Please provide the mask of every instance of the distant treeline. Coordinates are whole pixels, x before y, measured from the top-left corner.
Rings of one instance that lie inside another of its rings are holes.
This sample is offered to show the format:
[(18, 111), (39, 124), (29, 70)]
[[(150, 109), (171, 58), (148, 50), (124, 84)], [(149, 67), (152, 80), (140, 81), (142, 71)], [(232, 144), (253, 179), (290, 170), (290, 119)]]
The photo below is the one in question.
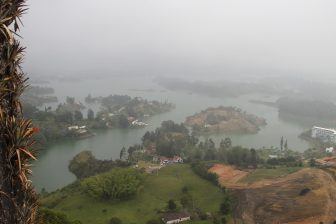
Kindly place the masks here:
[(314, 117), (318, 117), (322, 119), (336, 119), (336, 106), (334, 103), (326, 101), (321, 101), (305, 99), (299, 99), (288, 97), (281, 97), (277, 102), (280, 114), (283, 113), (287, 113), (298, 116)]

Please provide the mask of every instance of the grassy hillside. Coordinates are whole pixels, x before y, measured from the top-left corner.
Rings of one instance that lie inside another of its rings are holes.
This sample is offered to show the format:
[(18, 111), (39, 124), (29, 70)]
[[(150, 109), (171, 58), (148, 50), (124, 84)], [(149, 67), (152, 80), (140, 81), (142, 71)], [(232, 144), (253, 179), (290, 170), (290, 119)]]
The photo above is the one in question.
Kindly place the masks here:
[(303, 168), (301, 167), (278, 167), (275, 169), (257, 169), (249, 174), (241, 180), (240, 181), (240, 182), (245, 183), (251, 183), (259, 181), (266, 179), (274, 179), (285, 176), (292, 173), (296, 172), (301, 169)]
[[(179, 207), (181, 207), (179, 202), (182, 195), (182, 187), (187, 187), (194, 200), (194, 206), (201, 209), (202, 211), (215, 213), (219, 211), (219, 206), (223, 199), (224, 195), (219, 188), (207, 181), (202, 179), (193, 173), (189, 165), (184, 164), (182, 165), (175, 165), (163, 168), (159, 171), (158, 175), (148, 175), (142, 188), (138, 195), (134, 198), (126, 201), (99, 201), (91, 198), (78, 190), (78, 184), (73, 184), (42, 199), (42, 205), (48, 208), (65, 213), (72, 219), (76, 219), (81, 221), (85, 224), (107, 224), (111, 217), (117, 217), (123, 220), (123, 223), (132, 224), (130, 223), (144, 224), (151, 219), (160, 217), (158, 211), (166, 208), (168, 200), (172, 199), (176, 201)], [(199, 221), (194, 223), (213, 223), (209, 221), (203, 222)]]

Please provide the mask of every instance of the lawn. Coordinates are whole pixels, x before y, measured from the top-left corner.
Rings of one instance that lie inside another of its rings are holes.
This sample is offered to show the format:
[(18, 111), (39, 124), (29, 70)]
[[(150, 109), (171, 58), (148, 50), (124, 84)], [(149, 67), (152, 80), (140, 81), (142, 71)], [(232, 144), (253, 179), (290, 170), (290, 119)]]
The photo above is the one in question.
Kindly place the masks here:
[[(201, 209), (202, 211), (215, 213), (219, 211), (219, 206), (223, 199), (223, 194), (220, 189), (209, 182), (201, 178), (194, 174), (189, 165), (182, 164), (165, 167), (161, 169), (157, 175), (148, 175), (146, 179), (143, 187), (135, 198), (125, 201), (101, 201), (95, 200), (82, 193), (75, 187), (68, 187), (60, 191), (58, 191), (42, 199), (42, 205), (64, 213), (72, 219), (80, 220), (84, 224), (108, 224), (110, 217), (117, 217), (123, 220), (123, 223), (130, 224), (144, 224), (151, 219), (160, 217), (159, 211), (166, 208), (168, 200), (172, 199), (176, 201), (180, 207), (179, 201), (182, 195), (182, 188), (187, 186), (194, 200), (194, 206)], [(198, 224), (212, 223), (209, 221), (197, 221), (189, 223)]]
[(273, 179), (288, 175), (289, 174), (296, 172), (301, 169), (303, 168), (301, 167), (278, 167), (274, 169), (265, 169), (267, 168), (258, 169), (252, 172), (242, 179), (240, 182), (245, 183), (251, 183), (262, 180), (267, 179)]

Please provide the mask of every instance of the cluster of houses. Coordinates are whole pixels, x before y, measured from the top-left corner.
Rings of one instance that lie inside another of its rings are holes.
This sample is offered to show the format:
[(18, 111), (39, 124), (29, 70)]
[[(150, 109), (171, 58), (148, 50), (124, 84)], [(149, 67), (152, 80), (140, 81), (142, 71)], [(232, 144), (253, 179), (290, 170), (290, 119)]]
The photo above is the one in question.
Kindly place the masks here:
[(153, 158), (153, 162), (155, 163), (159, 163), (161, 167), (162, 166), (168, 165), (170, 164), (183, 163), (183, 159), (179, 156), (175, 156), (171, 158), (166, 157), (162, 156), (154, 156)]
[(148, 126), (148, 124), (140, 121), (136, 119), (137, 120), (132, 121), (131, 124), (133, 126), (137, 127), (141, 127)]
[(76, 125), (74, 126), (70, 126), (67, 128), (69, 132), (73, 133), (74, 136), (80, 138), (85, 138), (93, 136), (93, 135), (88, 129), (86, 126), (80, 126)]
[(314, 126), (311, 130), (311, 137), (317, 139), (322, 140), (320, 141), (327, 142), (336, 143), (336, 130), (334, 129), (325, 128), (321, 127)]

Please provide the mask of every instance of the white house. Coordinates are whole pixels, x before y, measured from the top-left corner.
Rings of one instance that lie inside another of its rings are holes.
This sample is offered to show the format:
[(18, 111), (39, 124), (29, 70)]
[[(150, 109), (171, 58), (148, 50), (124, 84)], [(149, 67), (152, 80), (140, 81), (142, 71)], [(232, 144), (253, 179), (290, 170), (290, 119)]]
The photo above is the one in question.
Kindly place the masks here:
[(325, 151), (325, 152), (329, 153), (333, 153), (334, 152), (334, 148), (332, 147), (328, 147), (330, 148), (326, 148)]
[(162, 221), (166, 224), (174, 224), (190, 220), (191, 218), (190, 214), (185, 212), (181, 212), (177, 213), (167, 213), (162, 217)]
[(278, 158), (278, 155), (269, 155), (270, 160), (271, 159), (275, 159)]
[(69, 125), (68, 130), (78, 130), (79, 128), (79, 126), (70, 126)]
[(311, 137), (319, 139), (325, 142), (332, 142), (336, 143), (336, 131), (335, 129), (331, 129), (325, 128), (314, 126), (312, 129), (311, 133)]

